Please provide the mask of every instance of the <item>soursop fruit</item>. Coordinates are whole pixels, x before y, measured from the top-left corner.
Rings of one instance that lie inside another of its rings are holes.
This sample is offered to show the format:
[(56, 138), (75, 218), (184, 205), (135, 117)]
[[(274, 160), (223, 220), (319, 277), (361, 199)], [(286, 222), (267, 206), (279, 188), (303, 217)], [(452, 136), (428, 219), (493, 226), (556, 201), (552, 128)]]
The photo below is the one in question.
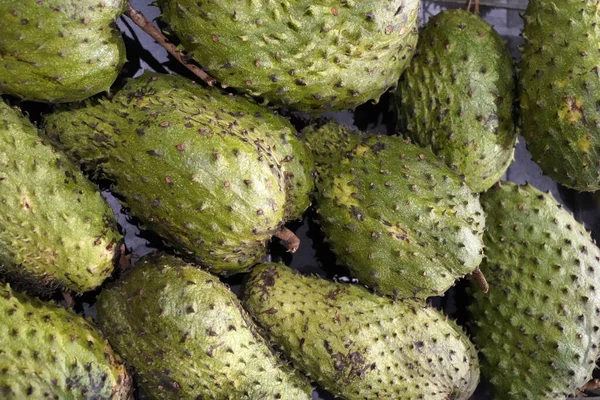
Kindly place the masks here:
[(107, 341), (99, 333), (93, 324), (71, 311), (20, 293), (13, 291), (9, 285), (1, 285), (0, 290), (0, 307), (3, 311), (0, 326), (0, 394), (2, 398), (18, 400), (25, 399), (88, 399), (125, 400), (130, 398), (132, 382), (119, 356), (113, 352)]
[(269, 338), (280, 346), (283, 352), (291, 357), (294, 365), (331, 392), (348, 400), (391, 399), (469, 399), (480, 380), (476, 349), (459, 327), (438, 311), (413, 300), (395, 302), (391, 299), (377, 296), (357, 285), (334, 283), (315, 277), (305, 277), (280, 264), (263, 264), (254, 268), (244, 287), (243, 305), (261, 326), (268, 332)]
[(372, 99), (377, 100), (389, 88), (396, 85), (400, 76), (410, 61), (417, 42), (417, 22), (420, 0), (364, 1), (312, 1), (244, 2), (229, 0), (202, 2), (187, 0), (161, 0), (157, 2), (162, 10), (162, 17), (173, 29), (190, 55), (221, 83), (254, 96), (259, 96), (273, 103), (311, 112), (353, 108)]
[(396, 95), (400, 129), (420, 145), (430, 147), (436, 155), (441, 156), (452, 169), (464, 177), (469, 187), (478, 192), (487, 190), (502, 177), (513, 159), (517, 135), (513, 120), (513, 107), (515, 100), (515, 83), (512, 59), (503, 40), (497, 32), (480, 17), (463, 10), (448, 10), (434, 16), (422, 30), (415, 55), (408, 69), (401, 79)]
[(565, 0), (560, 2), (545, 0), (530, 0), (524, 16), (525, 27), (522, 35), (525, 41), (521, 66), (521, 114), (523, 122), (523, 134), (534, 160), (548, 176), (565, 186), (581, 191), (595, 191), (600, 189), (600, 81), (598, 42), (600, 38), (598, 1)]
[(168, 255), (154, 254), (142, 258), (131, 273), (115, 287), (101, 293), (97, 303), (99, 324), (108, 336), (110, 342), (124, 358), (126, 363), (135, 369), (137, 381), (143, 393), (153, 399), (230, 399), (309, 400), (312, 389), (307, 380), (290, 369), (269, 348), (249, 316), (242, 308), (234, 294), (214, 276)]
[[(352, 274), (366, 284), (373, 286), (377, 291), (403, 298), (409, 297), (424, 298), (441, 295), (459, 278), (474, 271), (482, 260), (483, 250), (482, 236), (485, 220), (477, 194), (473, 193), (463, 180), (432, 153), (398, 137), (370, 135), (356, 135), (358, 141), (348, 134), (338, 141), (339, 149), (335, 150), (336, 137), (346, 129), (331, 123), (316, 129), (309, 129), (304, 133), (319, 165), (320, 178), (317, 184), (317, 209), (323, 231), (340, 263), (349, 267)], [(330, 147), (321, 147), (325, 137), (330, 137)], [(326, 161), (329, 153), (331, 161)]]
[(14, 95), (27, 100), (47, 102), (67, 102), (80, 101), (100, 92), (107, 91), (116, 79), (121, 68), (125, 61), (125, 45), (115, 25), (116, 20), (124, 11), (126, 0), (42, 0), (1, 0), (0, 5), (0, 93)]
[(486, 296), (477, 291), (472, 309), (476, 341), (482, 353), (482, 374), (490, 379), (495, 388), (497, 398), (534, 399), (559, 399), (572, 395), (591, 378), (599, 354), (600, 334), (600, 291), (598, 275), (600, 271), (600, 251), (583, 226), (552, 197), (528, 185), (522, 186), (507, 182), (503, 182), (482, 195), (482, 203), (487, 215), (487, 229), (485, 234), (486, 256), (481, 268), (491, 285)]
[(246, 100), (224, 95), (213, 89), (202, 88), (182, 77), (148, 73), (131, 81), (111, 99), (73, 111), (62, 111), (47, 117), (45, 125), (47, 135), (92, 174), (115, 181), (113, 190), (123, 196), (132, 213), (148, 227), (193, 260), (219, 273), (241, 272), (257, 262), (264, 252), (265, 244), (282, 226), (285, 221), (298, 218), (309, 205), (309, 194), (312, 190), (312, 158), (288, 121)]
[(113, 260), (120, 238), (112, 211), (95, 188), (69, 160), (41, 140), (36, 129), (17, 109), (13, 109), (0, 100), (0, 277), (11, 282), (15, 287), (35, 293), (49, 293), (57, 287), (72, 290), (79, 293), (91, 290), (100, 285), (113, 271)]
[(318, 122), (308, 126), (301, 132), (302, 137), (313, 156), (317, 178), (321, 175), (325, 175), (340, 158), (344, 151), (347, 151), (358, 145), (363, 137), (363, 133), (347, 126), (332, 121), (324, 120)]

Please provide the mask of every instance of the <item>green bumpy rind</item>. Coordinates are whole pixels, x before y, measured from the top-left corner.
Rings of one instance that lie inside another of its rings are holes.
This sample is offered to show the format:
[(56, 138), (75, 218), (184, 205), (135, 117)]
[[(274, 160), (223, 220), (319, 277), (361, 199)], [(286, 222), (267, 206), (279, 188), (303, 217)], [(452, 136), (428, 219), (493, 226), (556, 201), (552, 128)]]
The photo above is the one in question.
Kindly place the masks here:
[(126, 363), (135, 369), (137, 382), (148, 398), (159, 399), (252, 400), (256, 399), (309, 400), (312, 389), (307, 380), (294, 372), (269, 348), (249, 316), (242, 308), (234, 294), (215, 277), (171, 256), (155, 254), (143, 258), (126, 278), (115, 287), (102, 292), (97, 302), (99, 323), (112, 345), (124, 358)]
[(531, 186), (520, 186), (507, 182), (503, 182), (482, 195), (482, 203), (487, 215), (487, 230), (485, 234), (486, 258), (480, 267), (490, 285), (489, 292), (485, 294), (475, 288), (475, 300), (470, 309), (474, 318), (475, 341), (482, 353), (482, 372), (494, 385), (497, 398), (534, 399), (553, 399), (570, 397), (591, 378), (599, 354), (600, 334), (600, 288), (598, 276), (600, 269), (600, 251), (584, 227), (549, 194), (543, 193)]
[(35, 399), (58, 399), (65, 400), (88, 399), (125, 400), (130, 398), (132, 381), (119, 357), (113, 351), (106, 340), (99, 333), (93, 324), (71, 311), (14, 291), (7, 285), (0, 287), (0, 306), (2, 310), (0, 328), (0, 395), (2, 399), (10, 400)]
[[(363, 135), (360, 143), (331, 163), (331, 168), (322, 174), (317, 186), (317, 203), (319, 218), (326, 237), (341, 264), (348, 266), (353, 276), (383, 293), (403, 298), (411, 297), (422, 298), (441, 295), (460, 278), (472, 272), (481, 263), (483, 252), (483, 233), (485, 218), (478, 198), (461, 179), (432, 153), (398, 137)], [(324, 125), (322, 132), (331, 129), (332, 125)]]
[(329, 169), (339, 160), (340, 156), (343, 152), (351, 150), (355, 146), (360, 143), (362, 136), (361, 132), (352, 130), (348, 127), (332, 121), (329, 121), (323, 124), (314, 124), (307, 127), (302, 131), (303, 139), (313, 155), (315, 166), (315, 171), (320, 175), (326, 174)]
[(265, 244), (286, 220), (298, 218), (309, 204), (309, 194), (312, 190), (312, 159), (287, 120), (245, 99), (223, 95), (215, 89), (202, 88), (182, 77), (148, 73), (131, 81), (111, 99), (78, 110), (58, 112), (47, 117), (45, 124), (46, 133), (56, 144), (91, 172), (115, 182), (114, 191), (123, 196), (133, 215), (188, 257), (218, 273), (234, 273), (244, 271), (258, 261), (264, 253)]
[(125, 60), (125, 46), (119, 32), (114, 25), (117, 18), (123, 13), (126, 1), (122, 0), (2, 0), (0, 4), (0, 94), (11, 94), (27, 100), (47, 102), (71, 102), (83, 100), (95, 94), (108, 90), (117, 77)]
[(521, 67), (521, 114), (523, 122), (523, 135), (534, 160), (542, 169), (544, 173), (563, 185), (581, 191), (595, 191), (600, 189), (600, 54), (597, 47), (600, 36), (600, 2), (596, 0), (564, 0), (559, 2), (546, 0), (530, 0), (524, 16), (525, 25), (523, 35), (525, 42)]
[(315, 277), (304, 277), (281, 264), (262, 264), (253, 269), (244, 288), (243, 305), (286, 355), (290, 356), (294, 365), (329, 391), (348, 400), (409, 399), (469, 399), (479, 383), (479, 370), (476, 349), (458, 326), (438, 311), (415, 301), (395, 302), (388, 298), (376, 296), (358, 285), (334, 283)]
[(434, 16), (420, 32), (420, 38), (414, 58), (400, 81), (396, 96), (400, 129), (421, 145), (429, 147), (457, 173), (464, 176), (467, 183), (474, 191), (481, 192), (487, 190), (502, 177), (513, 159), (517, 135), (513, 119), (513, 107), (515, 100), (515, 81), (512, 59), (504, 42), (497, 32), (480, 17), (463, 10), (448, 10)]
[(226, 0), (222, 1), (159, 0), (163, 19), (172, 27), (191, 56), (220, 82), (254, 96), (259, 96), (277, 104), (311, 112), (353, 108), (372, 99), (377, 100), (389, 88), (396, 85), (400, 76), (410, 61), (417, 42), (417, 22), (420, 0), (364, 1), (271, 1), (267, 2)]
[(0, 100), (0, 276), (22, 290), (34, 293), (47, 293), (58, 287), (81, 293), (97, 288), (113, 271), (113, 259), (120, 237), (112, 211), (97, 190), (68, 159), (44, 143), (38, 135), (37, 130), (18, 110), (11, 108)]

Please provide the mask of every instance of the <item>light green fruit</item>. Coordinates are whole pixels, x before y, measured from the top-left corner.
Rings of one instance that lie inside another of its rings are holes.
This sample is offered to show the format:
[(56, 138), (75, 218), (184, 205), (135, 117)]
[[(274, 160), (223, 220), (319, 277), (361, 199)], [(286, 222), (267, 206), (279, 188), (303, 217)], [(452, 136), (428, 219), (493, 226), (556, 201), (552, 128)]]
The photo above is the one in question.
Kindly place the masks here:
[(123, 13), (126, 1), (122, 0), (2, 0), (0, 4), (0, 94), (9, 94), (28, 100), (48, 102), (67, 102), (80, 101), (100, 92), (107, 91), (118, 76), (120, 70), (125, 61), (125, 46), (119, 32), (114, 25), (117, 18)]
[(400, 82), (396, 95), (401, 131), (421, 145), (429, 147), (447, 163), (457, 173), (464, 176), (469, 187), (478, 192), (485, 191), (501, 178), (512, 161), (517, 135), (513, 120), (513, 107), (515, 99), (515, 83), (512, 59), (503, 40), (497, 32), (480, 17), (463, 10), (448, 10), (435, 15), (420, 32), (420, 39), (414, 58)]
[(531, 186), (519, 186), (509, 182), (503, 182), (482, 195), (482, 203), (487, 215), (487, 230), (484, 236), (486, 257), (480, 268), (491, 285), (486, 295), (476, 289), (474, 303), (471, 307), (476, 342), (482, 353), (482, 372), (494, 385), (497, 398), (534, 399), (556, 399), (571, 396), (591, 379), (599, 353), (600, 335), (600, 287), (598, 278), (600, 258), (600, 250), (582, 225), (549, 194), (543, 193)]
[(115, 287), (102, 292), (97, 301), (99, 323), (114, 347), (135, 370), (137, 381), (143, 393), (150, 399), (188, 399), (223, 400), (227, 399), (252, 400), (256, 399), (309, 400), (312, 389), (306, 380), (294, 372), (271, 351), (246, 312), (242, 309), (235, 295), (215, 277), (171, 256), (156, 254), (141, 259), (133, 271)]
[[(429, 150), (421, 148), (398, 137), (367, 135), (355, 135), (334, 124), (327, 124), (317, 130), (307, 130), (305, 137), (311, 148), (315, 149), (320, 179), (317, 184), (317, 203), (319, 219), (326, 237), (340, 264), (348, 266), (352, 275), (383, 293), (403, 298), (412, 297), (424, 299), (431, 296), (441, 295), (460, 278), (474, 271), (482, 260), (483, 244), (484, 215), (478, 198), (462, 180)], [(320, 147), (324, 137), (328, 138), (329, 147)], [(335, 136), (339, 136), (341, 130), (342, 135), (337, 143), (339, 148), (335, 149)]]
[(224, 0), (220, 1), (159, 0), (163, 20), (171, 26), (190, 55), (220, 82), (254, 96), (259, 96), (273, 103), (311, 112), (352, 108), (373, 99), (377, 100), (389, 88), (396, 85), (399, 77), (410, 61), (417, 42), (417, 22), (420, 0), (364, 1), (269, 1), (265, 2)]
[(36, 293), (47, 293), (58, 287), (81, 293), (98, 287), (113, 271), (113, 258), (120, 238), (112, 211), (95, 188), (68, 159), (43, 142), (34, 126), (17, 109), (13, 109), (0, 100), (0, 275), (21, 289)]
[(269, 338), (280, 346), (281, 350), (291, 358), (294, 365), (329, 391), (348, 400), (405, 399), (470, 399), (480, 379), (476, 349), (459, 327), (438, 311), (413, 300), (399, 302), (372, 294), (360, 286), (329, 282), (319, 278), (302, 276), (280, 264), (263, 264), (253, 269), (244, 287), (243, 305), (258, 323), (268, 332)]
[(130, 398), (132, 381), (120, 359), (113, 351), (106, 340), (98, 333), (94, 325), (73, 312), (50, 303), (46, 303), (14, 291), (7, 285), (0, 287), (0, 309), (2, 309), (0, 328), (0, 395), (2, 399), (10, 400), (33, 399), (59, 399), (64, 400), (87, 399), (125, 400)]
[(308, 205), (313, 185), (310, 173), (313, 167), (312, 158), (287, 120), (245, 99), (224, 95), (214, 89), (203, 88), (182, 77), (148, 73), (131, 81), (111, 99), (73, 111), (62, 111), (47, 117), (45, 124), (46, 134), (90, 173), (114, 181), (113, 190), (124, 198), (131, 211), (149, 229), (154, 231), (186, 256), (216, 272), (229, 274), (244, 271), (258, 261), (265, 251), (265, 245), (287, 220), (299, 218)]
[(562, 185), (581, 191), (595, 191), (600, 189), (600, 77), (598, 43), (600, 39), (600, 13), (598, 0), (565, 0), (561, 1), (531, 0), (524, 15), (524, 30), (522, 35), (525, 41), (520, 71), (521, 81), (521, 115), (523, 123), (523, 133), (533, 160), (541, 167), (544, 173)]

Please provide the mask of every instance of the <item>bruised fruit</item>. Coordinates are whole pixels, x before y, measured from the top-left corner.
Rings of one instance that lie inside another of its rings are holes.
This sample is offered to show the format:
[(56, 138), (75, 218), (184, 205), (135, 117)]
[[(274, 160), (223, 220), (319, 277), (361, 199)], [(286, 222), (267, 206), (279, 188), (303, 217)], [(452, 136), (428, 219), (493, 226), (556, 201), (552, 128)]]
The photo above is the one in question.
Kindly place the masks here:
[(396, 94), (400, 126), (405, 133), (419, 144), (430, 148), (438, 155), (457, 173), (464, 176), (469, 187), (478, 192), (485, 191), (501, 178), (512, 161), (517, 135), (513, 120), (513, 107), (515, 99), (515, 83), (512, 59), (503, 40), (497, 32), (480, 17), (462, 10), (446, 10), (432, 17), (421, 31), (416, 53), (408, 69), (402, 77)]
[[(432, 153), (398, 137), (367, 135), (353, 135), (335, 124), (327, 124), (318, 129), (304, 132), (310, 148), (314, 149), (320, 176), (317, 186), (317, 203), (319, 219), (326, 237), (341, 264), (348, 266), (353, 275), (382, 293), (404, 298), (409, 297), (424, 298), (443, 294), (456, 280), (474, 271), (482, 260), (483, 248), (482, 234), (485, 222), (479, 199), (462, 180)], [(341, 129), (344, 133), (336, 151), (335, 144)], [(329, 137), (327, 150), (320, 146), (325, 137)], [(332, 156), (327, 162), (327, 152)]]
[(600, 271), (600, 251), (584, 227), (549, 194), (543, 193), (529, 185), (521, 186), (508, 182), (503, 182), (482, 195), (482, 203), (487, 215), (487, 229), (485, 235), (486, 257), (480, 268), (491, 284), (487, 295), (476, 290), (474, 303), (471, 307), (476, 342), (482, 353), (482, 372), (494, 386), (497, 398), (534, 399), (553, 399), (570, 397), (591, 378), (599, 354), (600, 334), (600, 289), (598, 275)]
[(419, 0), (364, 1), (299, 1), (257, 2), (225, 0), (200, 2), (191, 0), (159, 0), (163, 19), (173, 29), (190, 55), (210, 74), (222, 83), (254, 96), (259, 96), (273, 103), (311, 112), (353, 108), (370, 100), (377, 100), (389, 88), (396, 85), (398, 79), (410, 61), (418, 38), (417, 31)]
[(48, 293), (57, 288), (68, 289), (79, 293), (91, 290), (99, 286), (113, 271), (113, 258), (120, 238), (112, 212), (97, 190), (67, 158), (44, 143), (38, 135), (37, 130), (17, 109), (13, 109), (0, 100), (0, 276), (20, 289), (35, 293)]
[(114, 23), (124, 10), (126, 0), (42, 0), (1, 0), (0, 5), (0, 94), (9, 94), (28, 100), (47, 102), (69, 102), (80, 101), (100, 92), (107, 91), (116, 79), (125, 60), (125, 45)]
[(99, 324), (106, 333), (110, 342), (124, 358), (126, 363), (134, 368), (140, 389), (149, 399), (222, 399), (309, 400), (312, 389), (307, 380), (294, 372), (271, 351), (248, 315), (241, 307), (235, 295), (214, 276), (168, 255), (155, 254), (141, 259), (133, 271), (115, 287), (102, 292), (97, 303)]
[(262, 264), (253, 269), (244, 287), (243, 305), (285, 354), (289, 355), (294, 365), (331, 392), (348, 400), (393, 399), (470, 399), (480, 379), (476, 349), (459, 327), (438, 311), (413, 300), (399, 302), (372, 294), (361, 286), (331, 282), (315, 277), (305, 277), (280, 264)]
[(0, 328), (0, 394), (3, 399), (90, 399), (129, 400), (132, 382), (120, 358), (113, 351), (106, 340), (97, 331), (93, 324), (71, 311), (13, 291), (8, 284), (0, 287), (0, 306), (2, 310)]
[(101, 100), (95, 104), (72, 111), (62, 111), (47, 117), (45, 125), (47, 136), (94, 176), (108, 179), (114, 182), (113, 190), (122, 196), (133, 214), (149, 229), (155, 232), (184, 255), (218, 273), (232, 273), (244, 271), (258, 261), (263, 254), (266, 242), (281, 229), (286, 220), (299, 218), (309, 203), (309, 194), (312, 190), (312, 160), (303, 143), (298, 140), (294, 129), (287, 120), (246, 100), (221, 94), (217, 90), (203, 88), (181, 77), (148, 73), (131, 81), (110, 100)]

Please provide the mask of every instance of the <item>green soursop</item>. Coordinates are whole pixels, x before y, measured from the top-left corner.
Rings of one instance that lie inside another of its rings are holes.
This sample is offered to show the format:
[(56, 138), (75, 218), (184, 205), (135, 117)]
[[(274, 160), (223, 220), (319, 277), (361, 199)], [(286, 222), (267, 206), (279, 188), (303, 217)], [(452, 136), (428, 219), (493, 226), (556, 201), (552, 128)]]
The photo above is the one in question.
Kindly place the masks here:
[(115, 20), (123, 13), (126, 0), (1, 0), (0, 5), (0, 93), (14, 95), (27, 100), (50, 102), (63, 102), (80, 101), (100, 92), (108, 90), (117, 77), (120, 70), (125, 61), (125, 46), (119, 32), (114, 25)]
[(410, 61), (417, 42), (417, 20), (420, 0), (364, 1), (243, 1), (225, 0), (219, 1), (159, 0), (163, 18), (177, 34), (188, 53), (213, 76), (222, 83), (254, 96), (259, 96), (273, 103), (307, 111), (353, 108), (372, 99), (377, 100), (388, 88), (395, 86), (400, 76)]
[(338, 162), (343, 151), (347, 151), (358, 145), (363, 137), (363, 133), (347, 126), (331, 121), (318, 121), (318, 122), (305, 128), (302, 132), (302, 137), (305, 142), (312, 153), (315, 165), (315, 171), (317, 176), (326, 174), (335, 163)]
[(534, 161), (540, 165), (544, 173), (563, 185), (581, 191), (595, 191), (600, 189), (600, 54), (598, 50), (600, 14), (600, 2), (596, 0), (564, 0), (560, 1), (540, 0), (530, 0), (524, 16), (525, 26), (523, 34), (525, 41), (521, 66), (521, 114), (523, 122), (523, 134)]
[(496, 31), (480, 17), (462, 10), (448, 10), (434, 16), (420, 33), (420, 38), (414, 58), (400, 82), (396, 98), (401, 129), (420, 145), (428, 146), (459, 174), (464, 176), (469, 187), (478, 192), (485, 191), (501, 178), (512, 161), (517, 135), (513, 120), (513, 107), (515, 100), (515, 82), (512, 60), (504, 42)]
[(171, 256), (155, 254), (141, 259), (132, 272), (115, 287), (102, 292), (97, 302), (99, 323), (114, 347), (135, 370), (140, 389), (150, 398), (157, 399), (252, 400), (256, 399), (309, 400), (312, 389), (307, 380), (294, 372), (272, 352), (247, 313), (243, 310), (234, 294), (215, 277)]
[[(403, 297), (425, 298), (443, 294), (459, 278), (474, 271), (482, 260), (483, 248), (482, 236), (485, 220), (478, 198), (461, 179), (432, 153), (398, 137), (363, 135), (358, 142), (349, 135), (338, 141), (340, 150), (321, 147), (325, 137), (331, 137), (329, 142), (332, 146), (341, 131), (348, 130), (330, 123), (318, 129), (305, 131), (305, 136), (310, 147), (314, 149), (320, 175), (318, 185), (317, 204), (320, 221), (325, 234), (341, 264), (348, 266), (353, 275), (382, 293)], [(326, 162), (328, 153), (332, 162)]]
[(358, 285), (334, 283), (315, 277), (303, 277), (283, 265), (263, 264), (253, 269), (245, 285), (243, 305), (261, 326), (268, 332), (269, 338), (279, 345), (284, 353), (290, 356), (294, 365), (331, 392), (348, 400), (403, 399), (470, 399), (480, 379), (476, 349), (459, 327), (438, 311), (415, 301), (395, 302), (391, 299), (374, 295)]
[(97, 331), (93, 324), (71, 311), (13, 291), (8, 285), (1, 285), (0, 290), (0, 306), (2, 310), (0, 328), (0, 395), (2, 399), (58, 399), (65, 400), (88, 399), (129, 400), (132, 382), (120, 358), (113, 351), (106, 340)]
[(50, 138), (94, 175), (115, 181), (114, 191), (123, 196), (131, 211), (149, 228), (190, 258), (218, 273), (231, 273), (243, 271), (258, 261), (263, 254), (266, 242), (280, 229), (286, 220), (299, 218), (309, 204), (309, 194), (312, 190), (312, 158), (287, 120), (246, 100), (221, 94), (215, 89), (202, 88), (182, 77), (148, 74), (131, 81), (110, 100), (100, 100), (98, 104), (71, 111), (62, 111), (49, 116), (45, 122), (46, 132)]
[(120, 238), (112, 211), (96, 189), (68, 159), (42, 142), (35, 127), (17, 110), (11, 108), (0, 100), (0, 276), (9, 281), (18, 288), (36, 293), (47, 293), (58, 287), (79, 292), (89, 291), (100, 285), (113, 272), (113, 260)]
[(549, 194), (545, 194), (530, 186), (519, 186), (512, 183), (503, 182), (482, 195), (482, 203), (487, 215), (487, 230), (485, 234), (486, 258), (480, 268), (491, 284), (488, 294), (475, 293), (475, 301), (471, 308), (474, 320), (475, 340), (482, 353), (482, 372), (493, 384), (498, 398), (531, 399), (556, 399), (570, 397), (591, 378), (599, 354), (600, 334), (600, 286), (598, 276), (600, 269), (600, 251), (584, 228)]

